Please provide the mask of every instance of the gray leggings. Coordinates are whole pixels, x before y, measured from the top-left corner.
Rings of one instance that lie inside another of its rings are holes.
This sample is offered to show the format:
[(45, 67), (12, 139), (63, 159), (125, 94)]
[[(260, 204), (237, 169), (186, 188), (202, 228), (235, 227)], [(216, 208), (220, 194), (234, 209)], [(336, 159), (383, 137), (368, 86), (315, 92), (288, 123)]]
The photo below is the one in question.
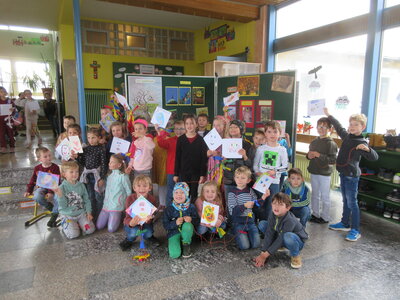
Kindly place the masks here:
[(95, 230), (95, 226), (93, 222), (88, 220), (87, 215), (84, 213), (80, 215), (75, 217), (74, 217), (62, 215), (61, 217), (62, 221), (62, 229), (64, 233), (68, 239), (72, 239), (76, 238), (80, 236), (80, 231), (82, 230), (83, 235), (92, 234)]

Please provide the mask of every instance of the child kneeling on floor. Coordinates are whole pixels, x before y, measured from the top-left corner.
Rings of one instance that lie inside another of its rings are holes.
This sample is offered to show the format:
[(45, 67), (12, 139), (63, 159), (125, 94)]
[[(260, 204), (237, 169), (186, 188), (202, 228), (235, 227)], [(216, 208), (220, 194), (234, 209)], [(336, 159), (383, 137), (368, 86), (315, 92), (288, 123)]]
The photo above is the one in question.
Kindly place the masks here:
[(61, 173), (65, 180), (61, 184), (58, 189), (55, 190), (57, 197), (61, 219), (62, 230), (68, 239), (76, 238), (80, 236), (80, 230), (82, 230), (83, 235), (92, 234), (95, 230), (95, 226), (93, 222), (92, 209), (91, 205), (85, 185), (81, 182), (78, 181), (79, 175), (79, 165), (74, 161), (63, 162), (61, 166)]
[(184, 182), (179, 182), (175, 184), (173, 192), (173, 203), (167, 207), (164, 212), (163, 223), (164, 227), (167, 231), (168, 244), (169, 254), (171, 258), (178, 258), (182, 255), (183, 258), (187, 258), (191, 256), (190, 246), (194, 230), (194, 226), (197, 226), (199, 222), (199, 218), (195, 206), (190, 203), (189, 186)]
[(265, 233), (265, 237), (264, 242), (261, 248), (261, 254), (254, 259), (255, 265), (256, 267), (260, 267), (264, 265), (268, 257), (274, 254), (279, 248), (284, 247), (290, 251), (291, 261), (291, 267), (296, 269), (302, 266), (300, 251), (303, 249), (305, 241), (308, 239), (308, 235), (305, 230), (303, 225), (299, 221), (290, 211), (292, 202), (288, 195), (280, 192), (274, 195), (272, 199), (272, 213), (269, 214), (267, 229)]
[(127, 212), (124, 221), (124, 229), (126, 233), (126, 238), (119, 244), (122, 251), (126, 251), (131, 248), (138, 235), (140, 235), (139, 231), (143, 232), (143, 238), (147, 240), (151, 240), (157, 247), (159, 244), (158, 240), (153, 236), (154, 231), (153, 227), (153, 223), (159, 218), (159, 204), (153, 195), (149, 194), (152, 188), (152, 182), (149, 176), (141, 174), (135, 177), (133, 183), (133, 187), (134, 193), (126, 199), (125, 208), (128, 209), (141, 195), (145, 198), (157, 208), (157, 210), (153, 215), (149, 215), (146, 220), (144, 224), (140, 225), (140, 217), (136, 215), (133, 219)]

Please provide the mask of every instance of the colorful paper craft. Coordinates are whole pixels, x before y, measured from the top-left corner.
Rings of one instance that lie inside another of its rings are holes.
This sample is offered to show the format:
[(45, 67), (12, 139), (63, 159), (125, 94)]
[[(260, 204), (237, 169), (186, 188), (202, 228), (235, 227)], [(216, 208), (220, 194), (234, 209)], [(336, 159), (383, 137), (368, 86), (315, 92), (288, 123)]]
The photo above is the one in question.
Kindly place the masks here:
[(325, 99), (314, 99), (316, 100), (312, 100), (308, 101), (308, 116), (313, 116), (324, 115)]
[(71, 136), (68, 138), (71, 146), (71, 150), (75, 152), (76, 153), (83, 153), (83, 150), (81, 142), (79, 137), (77, 136)]
[(145, 221), (148, 216), (151, 215), (157, 210), (155, 206), (144, 197), (142, 196), (141, 196), (135, 201), (126, 209), (126, 213), (130, 215), (133, 219), (135, 216), (139, 216), (140, 220), (139, 224), (142, 225)]
[(222, 139), (220, 135), (216, 129), (214, 127), (204, 138), (204, 140), (210, 150), (216, 150), (222, 143)]
[(107, 114), (107, 116), (99, 122), (100, 124), (107, 133), (110, 133), (110, 127), (112, 123), (116, 121), (114, 117), (110, 114)]
[(68, 139), (69, 138), (66, 138), (57, 146), (56, 151), (62, 158), (63, 160), (68, 161), (71, 157), (71, 145)]
[(113, 137), (112, 144), (111, 143), (110, 153), (120, 153), (125, 154), (129, 151), (130, 143), (131, 142), (126, 141), (126, 140), (115, 137)]
[(223, 98), (224, 106), (228, 106), (233, 104), (234, 103), (239, 100), (239, 92), (235, 92), (228, 96)]
[(242, 150), (242, 139), (240, 138), (233, 138), (231, 139), (223, 139), (222, 142), (222, 156), (225, 158), (242, 158), (242, 154), (241, 156), (238, 152), (241, 148)]
[(43, 188), (48, 189), (55, 189), (58, 187), (59, 179), (59, 175), (49, 173), (45, 172), (39, 171), (37, 176), (36, 185)]
[(259, 177), (255, 183), (254, 182), (253, 189), (254, 189), (264, 194), (268, 188), (269, 188), (272, 183), (273, 178), (271, 177), (266, 173), (264, 173)]
[(126, 98), (122, 95), (116, 92), (114, 92), (116, 96), (119, 103), (123, 106), (126, 111), (131, 109)]
[(219, 206), (208, 202), (207, 201), (203, 201), (203, 206), (201, 218), (201, 224), (205, 225), (209, 225), (213, 227), (215, 226), (218, 220), (219, 210)]
[(151, 122), (152, 124), (157, 125), (162, 128), (166, 128), (172, 113), (171, 112), (161, 108), (162, 107), (157, 107), (152, 117)]

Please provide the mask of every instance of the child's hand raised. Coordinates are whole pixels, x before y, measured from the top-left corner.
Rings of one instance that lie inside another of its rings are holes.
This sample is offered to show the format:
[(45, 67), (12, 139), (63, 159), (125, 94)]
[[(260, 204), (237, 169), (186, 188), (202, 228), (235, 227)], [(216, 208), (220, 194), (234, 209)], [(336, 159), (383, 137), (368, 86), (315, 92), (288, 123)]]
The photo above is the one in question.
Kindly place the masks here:
[(184, 218), (182, 217), (176, 219), (176, 223), (178, 226), (182, 224), (184, 222)]
[(129, 226), (132, 227), (134, 227), (138, 225), (140, 221), (140, 217), (136, 215), (134, 218), (133, 217), (129, 223)]
[(330, 115), (330, 114), (327, 107), (324, 107), (324, 110), (323, 108), (325, 115), (329, 117)]
[(186, 216), (182, 218), (184, 219), (184, 221), (188, 223), (191, 223), (192, 219), (190, 216)]
[(254, 201), (246, 201), (248, 202), (244, 203), (244, 206), (247, 208), (253, 208), (254, 206)]
[(263, 194), (261, 198), (263, 199), (261, 200), (266, 200), (267, 197), (270, 196), (270, 191), (268, 188), (264, 194)]

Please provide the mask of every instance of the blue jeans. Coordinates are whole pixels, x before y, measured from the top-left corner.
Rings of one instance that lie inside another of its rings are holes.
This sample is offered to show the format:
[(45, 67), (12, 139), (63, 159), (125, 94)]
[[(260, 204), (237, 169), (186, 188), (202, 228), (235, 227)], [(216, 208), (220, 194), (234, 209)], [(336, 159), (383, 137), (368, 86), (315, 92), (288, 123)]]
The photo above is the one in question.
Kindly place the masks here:
[[(43, 188), (37, 188), (34, 193), (33, 195), (33, 199), (40, 205), (45, 208), (48, 209), (51, 204), (46, 200), (45, 196), (48, 191), (47, 189)], [(53, 203), (52, 213), (58, 213), (58, 202), (56, 196), (57, 195), (54, 195), (53, 200), (54, 205)]]
[[(360, 213), (357, 200), (358, 188), (359, 177), (355, 177), (345, 176), (340, 173), (341, 190), (343, 201), (343, 210), (342, 217), (341, 221), (343, 225), (347, 227), (350, 225), (351, 229), (355, 229), (359, 232), (360, 217)], [(350, 223), (350, 214), (351, 216), (351, 224)]]
[(173, 191), (175, 184), (175, 183), (173, 179), (174, 175), (172, 174), (167, 174), (167, 192), (166, 203), (166, 207), (170, 206), (172, 204), (173, 198)]
[(230, 221), (231, 216), (229, 215), (228, 202), (228, 195), (231, 190), (236, 186), (234, 185), (228, 185), (224, 184), (224, 188), (225, 202), (226, 206), (225, 208), (227, 213), (228, 221), (229, 223)]
[(289, 250), (290, 252), (290, 256), (298, 256), (304, 245), (304, 243), (297, 234), (296, 234), (292, 232), (287, 232), (283, 234), (283, 246)]
[(303, 207), (292, 207), (290, 211), (298, 218), (300, 219), (300, 223), (305, 227), (308, 220), (310, 219), (311, 215), (311, 211), (308, 205)]
[(264, 234), (265, 234), (268, 227), (268, 223), (267, 220), (261, 220), (260, 222), (259, 220), (258, 227), (259, 231)]
[[(197, 234), (202, 235), (206, 233), (208, 231), (212, 232), (216, 232), (215, 229), (215, 227), (210, 228), (200, 224), (197, 228)], [(227, 223), (223, 222), (220, 227), (220, 228), (224, 229), (226, 228), (226, 224)]]
[(89, 182), (85, 184), (91, 204), (92, 208), (92, 215), (95, 221), (98, 217), (103, 206), (103, 202), (104, 200), (103, 195), (95, 191), (94, 187), (95, 185), (95, 179), (94, 175), (89, 173), (88, 175), (87, 173), (87, 180)]
[(257, 227), (254, 223), (242, 224), (238, 224), (236, 223), (232, 226), (234, 226), (234, 232), (236, 244), (239, 248), (239, 249), (244, 250), (252, 248), (258, 248), (260, 245), (260, 237), (259, 232)]
[(50, 122), (54, 135), (59, 135), (60, 133), (60, 131), (58, 123), (57, 116), (55, 115), (53, 115), (49, 114), (51, 115), (46, 115), (47, 118)]
[[(133, 242), (137, 238), (139, 229), (140, 231), (140, 226), (138, 225), (132, 228), (126, 225), (124, 225), (124, 229), (127, 235), (126, 238), (129, 241)], [(144, 235), (144, 239), (148, 239), (151, 237), (152, 237), (154, 231), (153, 229), (153, 225), (152, 223), (148, 224), (149, 223), (144, 223), (142, 227), (142, 230), (145, 230)]]

